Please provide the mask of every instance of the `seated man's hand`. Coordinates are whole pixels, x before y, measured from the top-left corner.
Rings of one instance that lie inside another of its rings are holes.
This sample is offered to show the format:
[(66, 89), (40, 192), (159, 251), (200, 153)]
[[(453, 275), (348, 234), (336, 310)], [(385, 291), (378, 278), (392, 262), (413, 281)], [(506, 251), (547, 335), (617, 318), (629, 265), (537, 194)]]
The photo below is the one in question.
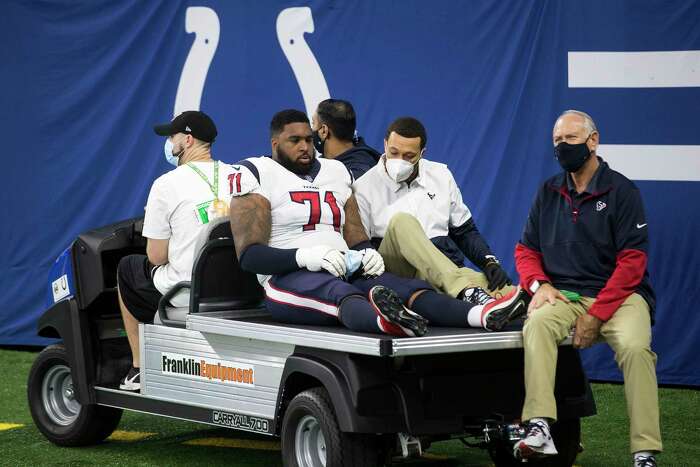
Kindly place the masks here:
[(483, 270), (488, 282), (488, 289), (492, 291), (497, 290), (507, 285), (511, 285), (512, 282), (508, 275), (498, 262), (494, 261), (489, 261), (486, 265)]
[(583, 314), (577, 318), (573, 341), (573, 347), (583, 349), (591, 346), (596, 340), (599, 334), (600, 329), (603, 323), (599, 318), (589, 314)]
[(327, 246), (321, 245), (317, 246), (297, 249), (296, 256), (297, 263), (300, 268), (305, 268), (310, 271), (315, 272), (324, 270), (336, 277), (340, 277), (346, 275), (346, 266), (345, 259), (341, 251)]
[(567, 303), (570, 302), (560, 291), (548, 283), (543, 283), (537, 290), (529, 304), (527, 313), (529, 317), (531, 313), (539, 308), (546, 303), (550, 303), (551, 305), (555, 305), (557, 299), (561, 300)]
[(372, 277), (381, 275), (385, 271), (385, 267), (384, 262), (382, 257), (377, 250), (369, 248), (365, 249), (359, 251), (363, 254), (362, 260), (362, 265), (364, 274)]

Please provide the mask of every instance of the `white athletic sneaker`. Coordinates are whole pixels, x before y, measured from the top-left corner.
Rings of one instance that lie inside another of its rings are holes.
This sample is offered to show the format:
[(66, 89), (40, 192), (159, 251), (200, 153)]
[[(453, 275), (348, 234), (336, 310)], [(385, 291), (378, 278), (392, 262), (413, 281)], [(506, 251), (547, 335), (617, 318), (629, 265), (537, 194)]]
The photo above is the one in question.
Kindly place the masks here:
[(654, 455), (635, 455), (633, 462), (633, 467), (657, 467), (656, 459)]
[(527, 423), (527, 434), (525, 438), (514, 445), (514, 457), (521, 459), (525, 459), (537, 457), (550, 456), (558, 454), (553, 440), (550, 433), (547, 423), (540, 421)]
[(140, 391), (140, 368), (131, 367), (131, 368), (120, 384), (119, 389), (123, 390), (132, 391)]

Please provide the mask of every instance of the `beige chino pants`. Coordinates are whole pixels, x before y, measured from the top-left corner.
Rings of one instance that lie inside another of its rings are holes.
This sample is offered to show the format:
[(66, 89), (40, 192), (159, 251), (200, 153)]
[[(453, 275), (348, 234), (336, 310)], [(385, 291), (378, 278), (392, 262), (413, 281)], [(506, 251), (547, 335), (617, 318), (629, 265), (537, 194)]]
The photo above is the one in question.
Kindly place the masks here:
[[(658, 392), (656, 374), (656, 355), (651, 349), (651, 327), (648, 303), (637, 293), (628, 297), (608, 322), (603, 324), (600, 331), (600, 338), (608, 343), (615, 353), (615, 359), (624, 376), (624, 388), (630, 425), (630, 452), (645, 451), (662, 451), (662, 446), (659, 421)], [(586, 313), (595, 300), (584, 296), (579, 302), (566, 303), (558, 299), (555, 305), (547, 303), (532, 312), (523, 329), (523, 338), (525, 354), (525, 379), (526, 395), (522, 416), (525, 421), (535, 417), (557, 419), (554, 391), (558, 344), (568, 336), (578, 317)]]
[(384, 237), (378, 251), (384, 259), (386, 270), (401, 277), (422, 279), (428, 282), (439, 291), (456, 298), (460, 292), (466, 288), (479, 287), (493, 295), (497, 292), (504, 295), (511, 291), (514, 286), (506, 286), (496, 291), (489, 290), (486, 278), (484, 274), (465, 267), (458, 267), (437, 248), (427, 236), (418, 220), (412, 215), (405, 213), (398, 213), (391, 218)]

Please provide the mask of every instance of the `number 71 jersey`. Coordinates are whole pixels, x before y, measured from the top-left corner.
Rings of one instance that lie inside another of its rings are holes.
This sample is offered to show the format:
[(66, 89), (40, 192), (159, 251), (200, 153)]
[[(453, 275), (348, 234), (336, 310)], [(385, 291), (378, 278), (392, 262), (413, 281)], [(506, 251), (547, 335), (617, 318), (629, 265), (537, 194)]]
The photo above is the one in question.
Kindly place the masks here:
[(271, 206), (271, 237), (268, 245), (278, 248), (297, 248), (324, 245), (343, 251), (348, 250), (348, 246), (341, 235), (345, 219), (345, 205), (352, 192), (351, 185), (353, 180), (351, 174), (341, 162), (328, 159), (317, 159), (308, 175), (298, 175), (290, 171), (270, 157), (257, 157), (244, 160), (232, 165), (234, 171), (229, 177), (233, 196), (239, 196), (251, 193), (259, 194), (267, 199)]

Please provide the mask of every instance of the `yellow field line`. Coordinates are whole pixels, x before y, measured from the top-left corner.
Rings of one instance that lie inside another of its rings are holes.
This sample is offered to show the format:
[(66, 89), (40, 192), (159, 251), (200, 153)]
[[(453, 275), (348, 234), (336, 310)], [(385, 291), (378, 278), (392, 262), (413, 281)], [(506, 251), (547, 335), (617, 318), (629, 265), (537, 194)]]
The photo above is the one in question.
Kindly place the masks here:
[(147, 438), (156, 434), (157, 433), (143, 432), (131, 431), (127, 431), (115, 430), (107, 439), (111, 441), (130, 442), (139, 441), (143, 439)]
[(9, 429), (19, 428), (24, 426), (23, 424), (5, 423), (0, 423), (0, 431), (11, 430)]
[(186, 445), (205, 446), (251, 449), (276, 451), (280, 450), (280, 443), (276, 441), (267, 441), (242, 439), (220, 438), (213, 437), (211, 438), (205, 438), (189, 440), (182, 443)]
[(434, 460), (442, 460), (455, 459), (453, 458), (455, 457), (441, 454), (436, 454), (426, 452), (422, 454), (421, 459)]

